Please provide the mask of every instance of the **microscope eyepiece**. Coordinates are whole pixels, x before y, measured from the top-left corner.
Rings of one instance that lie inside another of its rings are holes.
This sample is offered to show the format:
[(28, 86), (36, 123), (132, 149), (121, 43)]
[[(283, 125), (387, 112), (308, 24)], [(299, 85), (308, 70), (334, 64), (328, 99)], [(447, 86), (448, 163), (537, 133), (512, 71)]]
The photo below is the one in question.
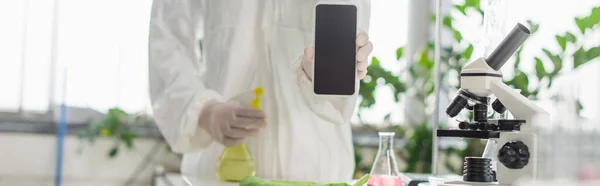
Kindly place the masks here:
[(495, 49), (486, 59), (487, 64), (495, 70), (499, 70), (513, 54), (522, 44), (529, 36), (530, 32), (525, 26), (521, 24), (517, 24), (511, 31)]

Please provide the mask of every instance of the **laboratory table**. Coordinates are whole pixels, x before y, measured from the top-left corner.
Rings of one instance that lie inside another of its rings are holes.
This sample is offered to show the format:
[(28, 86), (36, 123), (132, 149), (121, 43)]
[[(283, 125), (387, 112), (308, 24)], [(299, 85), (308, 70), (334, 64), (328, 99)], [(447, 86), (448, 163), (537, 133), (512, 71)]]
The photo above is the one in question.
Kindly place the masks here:
[[(155, 185), (158, 186), (238, 186), (239, 184), (240, 183), (230, 182), (221, 182), (217, 181), (201, 180), (194, 180), (196, 181), (183, 179), (181, 175), (177, 174), (168, 174), (164, 176), (166, 177), (159, 178), (155, 178)], [(350, 182), (348, 183), (352, 184), (358, 180), (354, 180)]]

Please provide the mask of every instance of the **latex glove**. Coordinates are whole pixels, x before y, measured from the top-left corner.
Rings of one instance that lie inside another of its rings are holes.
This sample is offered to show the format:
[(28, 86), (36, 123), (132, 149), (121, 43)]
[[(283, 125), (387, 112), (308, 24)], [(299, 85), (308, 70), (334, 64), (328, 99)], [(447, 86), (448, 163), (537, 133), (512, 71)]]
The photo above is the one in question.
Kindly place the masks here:
[[(362, 80), (366, 76), (367, 72), (368, 61), (368, 57), (371, 53), (373, 49), (373, 44), (369, 41), (369, 37), (365, 30), (361, 29), (358, 34), (356, 40), (357, 50), (356, 55), (357, 65), (356, 63), (357, 73), (357, 79)], [(304, 55), (302, 67), (307, 76), (312, 81), (313, 70), (313, 66), (314, 60), (313, 61), (314, 53), (313, 46), (310, 46), (304, 49)]]
[(209, 101), (204, 108), (200, 116), (199, 127), (207, 131), (210, 136), (215, 140), (226, 146), (234, 146), (242, 143), (246, 137), (257, 135), (261, 128), (266, 127), (265, 113), (261, 110), (238, 106), (238, 104), (228, 103), (222, 103), (215, 101)]

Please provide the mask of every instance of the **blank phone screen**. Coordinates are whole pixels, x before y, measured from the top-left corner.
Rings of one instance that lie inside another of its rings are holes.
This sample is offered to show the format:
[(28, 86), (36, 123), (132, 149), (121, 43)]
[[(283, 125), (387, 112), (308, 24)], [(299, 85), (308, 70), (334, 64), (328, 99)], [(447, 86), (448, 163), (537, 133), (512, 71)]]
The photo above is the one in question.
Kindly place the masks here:
[(355, 6), (351, 5), (317, 5), (316, 10), (314, 67), (314, 75), (313, 79), (314, 85), (314, 91), (316, 94), (329, 95), (351, 95), (355, 93), (356, 71), (356, 50), (357, 10)]

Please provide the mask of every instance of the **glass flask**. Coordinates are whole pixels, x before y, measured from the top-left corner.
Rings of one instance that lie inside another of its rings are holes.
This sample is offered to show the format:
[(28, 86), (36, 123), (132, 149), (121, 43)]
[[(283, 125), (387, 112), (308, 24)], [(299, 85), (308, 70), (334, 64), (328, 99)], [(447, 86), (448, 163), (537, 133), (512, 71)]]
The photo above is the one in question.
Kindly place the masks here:
[(395, 153), (393, 148), (394, 132), (380, 132), (379, 135), (380, 141), (379, 145), (379, 149), (372, 167), (370, 174), (370, 178), (367, 185), (370, 186), (402, 186), (401, 176), (399, 171), (397, 161), (396, 163)]
[[(252, 158), (248, 150), (245, 142), (242, 144), (225, 148), (225, 149), (221, 155), (219, 161), (217, 165), (217, 175), (220, 181), (225, 182), (237, 182), (241, 181), (244, 177), (249, 176), (255, 176), (255, 166)], [(261, 109), (260, 98), (264, 91), (262, 87), (255, 88), (255, 97), (251, 104), (251, 107), (257, 109)]]

